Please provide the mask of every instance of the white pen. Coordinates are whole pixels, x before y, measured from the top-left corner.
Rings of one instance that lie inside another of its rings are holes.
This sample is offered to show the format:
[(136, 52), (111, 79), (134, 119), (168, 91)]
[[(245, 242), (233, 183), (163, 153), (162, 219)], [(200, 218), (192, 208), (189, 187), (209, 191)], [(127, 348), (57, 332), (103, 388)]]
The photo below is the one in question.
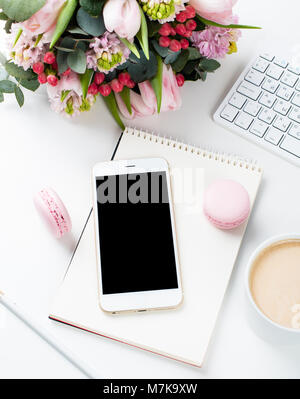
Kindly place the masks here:
[(97, 379), (101, 378), (95, 372), (73, 353), (48, 332), (21, 309), (5, 294), (0, 290), (0, 304), (2, 304), (13, 314), (18, 318), (33, 331), (66, 359), (73, 365), (77, 368), (90, 379)]

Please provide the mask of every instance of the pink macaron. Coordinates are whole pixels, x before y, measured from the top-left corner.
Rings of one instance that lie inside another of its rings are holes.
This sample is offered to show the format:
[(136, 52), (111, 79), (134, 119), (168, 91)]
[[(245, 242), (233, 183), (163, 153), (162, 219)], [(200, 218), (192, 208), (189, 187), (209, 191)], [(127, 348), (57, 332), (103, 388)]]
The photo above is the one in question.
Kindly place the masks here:
[(240, 225), (248, 218), (250, 211), (250, 201), (248, 192), (241, 184), (235, 181), (226, 179), (216, 181), (209, 186), (205, 193), (204, 198), (203, 210), (205, 215), (212, 224), (221, 229), (232, 229)]
[(61, 238), (65, 234), (71, 231), (72, 226), (71, 219), (67, 210), (65, 206), (60, 198), (56, 192), (48, 187), (43, 189), (36, 193), (34, 197), (34, 203), (39, 213), (43, 219), (46, 223), (50, 230), (56, 237)]

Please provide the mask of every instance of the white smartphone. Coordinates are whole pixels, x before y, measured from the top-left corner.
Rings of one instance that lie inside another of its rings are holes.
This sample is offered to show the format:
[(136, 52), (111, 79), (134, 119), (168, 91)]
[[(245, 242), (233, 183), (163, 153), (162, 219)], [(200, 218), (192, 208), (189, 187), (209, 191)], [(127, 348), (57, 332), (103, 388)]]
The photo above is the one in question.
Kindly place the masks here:
[(126, 311), (142, 311), (175, 308), (182, 302), (183, 297), (180, 270), (176, 240), (175, 228), (168, 163), (163, 159), (153, 158), (105, 162), (96, 164), (93, 169), (92, 177), (94, 204), (95, 237), (97, 258), (100, 307), (105, 311), (115, 313)]

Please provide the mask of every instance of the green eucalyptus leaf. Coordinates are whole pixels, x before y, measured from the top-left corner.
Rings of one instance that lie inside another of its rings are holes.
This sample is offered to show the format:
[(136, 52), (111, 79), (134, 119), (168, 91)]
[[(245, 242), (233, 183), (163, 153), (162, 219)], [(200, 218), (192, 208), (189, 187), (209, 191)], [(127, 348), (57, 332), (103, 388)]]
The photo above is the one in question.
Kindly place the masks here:
[(163, 62), (160, 56), (156, 55), (158, 68), (156, 76), (150, 80), (151, 84), (156, 96), (157, 102), (157, 112), (160, 113), (161, 108), (162, 96), (162, 92), (163, 72)]
[(88, 90), (88, 88), (91, 83), (94, 73), (94, 71), (90, 69), (86, 69), (85, 73), (80, 75), (79, 76), (81, 84), (83, 95), (84, 98), (86, 98)]
[(221, 64), (217, 61), (213, 59), (210, 59), (204, 58), (202, 59), (201, 59), (199, 64), (199, 68), (203, 69), (205, 71), (209, 72), (213, 72), (221, 66)]
[(16, 99), (20, 107), (22, 107), (24, 104), (24, 95), (22, 91), (19, 86), (16, 85), (14, 91)]
[(131, 54), (128, 60), (127, 68), (129, 73), (132, 78), (136, 83), (140, 83), (146, 80), (152, 79), (157, 73), (158, 66), (157, 64), (157, 60), (155, 56), (151, 50), (149, 53), (149, 60), (147, 60), (143, 52), (141, 53), (141, 57), (139, 60), (135, 55)]
[(5, 56), (0, 51), (0, 64), (4, 66), (5, 66), (5, 65), (7, 61)]
[(39, 88), (40, 84), (38, 80), (37, 79), (31, 80), (27, 80), (17, 79), (20, 85), (29, 90), (34, 92), (35, 91)]
[(81, 74), (85, 73), (86, 69), (86, 57), (84, 51), (78, 48), (73, 52), (68, 54), (67, 59), (68, 66), (75, 72)]
[(4, 101), (4, 96), (2, 92), (0, 92), (0, 103)]
[(67, 60), (68, 58), (68, 53), (64, 51), (59, 51), (57, 52), (57, 56), (56, 58), (58, 66), (58, 70), (60, 74), (64, 73), (68, 68), (69, 67), (68, 64)]
[(1, 12), (0, 13), (0, 20), (2, 20), (7, 21), (9, 18), (5, 13)]
[(95, 37), (101, 36), (105, 31), (106, 30), (104, 24), (103, 15), (99, 15), (98, 17), (93, 17), (89, 14), (87, 13), (83, 7), (82, 7), (78, 10), (77, 15), (77, 22), (81, 29), (85, 31), (87, 33)]
[(127, 87), (125, 85), (120, 95), (130, 115), (131, 113), (132, 115), (132, 111), (130, 97), (130, 89)]
[(46, 0), (0, 0), (0, 7), (7, 16), (12, 20), (18, 22), (22, 22), (28, 19), (45, 5)]
[(80, 6), (89, 14), (94, 17), (98, 16), (100, 15), (102, 10), (105, 3), (105, 1), (101, 0), (80, 0)]
[(246, 25), (233, 24), (227, 25), (220, 24), (213, 21), (208, 20), (204, 18), (199, 15), (195, 16), (202, 22), (206, 25), (207, 25), (226, 28), (231, 29), (261, 29), (261, 27)]
[(10, 20), (7, 20), (5, 24), (4, 29), (7, 34), (11, 33), (11, 27), (13, 23), (13, 20), (9, 19)]
[(146, 20), (145, 15), (141, 7), (139, 5), (141, 17), (141, 27), (139, 31), (136, 36), (138, 39), (145, 55), (148, 60), (149, 60), (149, 50), (148, 33), (148, 29)]
[(188, 47), (189, 56), (188, 58), (189, 62), (191, 60), (196, 60), (201, 58), (202, 56), (197, 48), (193, 47)]
[(3, 93), (14, 93), (15, 87), (16, 85), (17, 84), (9, 80), (3, 80), (1, 81), (0, 82), (0, 91)]
[(169, 49), (165, 47), (161, 47), (156, 40), (152, 40), (152, 44), (154, 48), (159, 55), (164, 58), (169, 54)]
[(120, 117), (118, 108), (114, 93), (112, 91), (108, 96), (104, 97), (105, 96), (101, 96), (101, 97), (105, 103), (108, 109), (122, 130), (126, 129)]
[(181, 50), (180, 50), (177, 52), (169, 51), (168, 55), (164, 58), (164, 62), (166, 65), (171, 64), (176, 61), (176, 60), (179, 56), (181, 54)]
[(18, 66), (12, 62), (6, 62), (5, 64), (5, 68), (8, 74), (13, 77), (21, 79), (28, 80), (36, 79), (36, 74), (30, 69), (29, 69), (25, 71), (22, 67)]
[(177, 73), (181, 71), (185, 66), (188, 61), (189, 57), (189, 51), (186, 49), (182, 51), (181, 52), (178, 58), (172, 64), (172, 69)]

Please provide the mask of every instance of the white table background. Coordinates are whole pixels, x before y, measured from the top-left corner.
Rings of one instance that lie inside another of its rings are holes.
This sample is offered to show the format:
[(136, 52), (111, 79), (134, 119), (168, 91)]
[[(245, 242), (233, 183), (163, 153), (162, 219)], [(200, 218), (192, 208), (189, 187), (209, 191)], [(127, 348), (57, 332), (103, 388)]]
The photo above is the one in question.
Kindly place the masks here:
[[(257, 245), (270, 236), (280, 233), (299, 231), (300, 221), (300, 170), (286, 162), (216, 125), (212, 120), (212, 114), (250, 58), (257, 54), (259, 45), (264, 42), (282, 43), (286, 46), (296, 45), (300, 38), (299, 21), (300, 4), (298, 0), (241, 0), (235, 8), (242, 23), (264, 26), (262, 31), (245, 31), (238, 44), (239, 52), (226, 58), (217, 72), (208, 76), (207, 82), (188, 83), (182, 88), (183, 105), (180, 111), (134, 121), (136, 126), (173, 136), (182, 141), (259, 160), (265, 168), (265, 175), (215, 329), (203, 368), (199, 369), (154, 355), (48, 320), (48, 313), (53, 296), (61, 280), (91, 206), (90, 169), (97, 161), (109, 160), (119, 137), (120, 131), (100, 100), (91, 112), (73, 120), (66, 119), (52, 112), (44, 95), (33, 95), (27, 91), (25, 106), (20, 110), (12, 97), (0, 105), (1, 235), (0, 287), (59, 339), (84, 359), (105, 378), (300, 378), (300, 345), (295, 347), (275, 347), (259, 339), (249, 327), (245, 317), (244, 298), (244, 273), (248, 258)], [(14, 317), (0, 307), (0, 378), (85, 378), (82, 374)], [(73, 222), (73, 236), (61, 241), (52, 238), (42, 224), (33, 206), (32, 197), (39, 187), (52, 186), (61, 196), (69, 209)]]

